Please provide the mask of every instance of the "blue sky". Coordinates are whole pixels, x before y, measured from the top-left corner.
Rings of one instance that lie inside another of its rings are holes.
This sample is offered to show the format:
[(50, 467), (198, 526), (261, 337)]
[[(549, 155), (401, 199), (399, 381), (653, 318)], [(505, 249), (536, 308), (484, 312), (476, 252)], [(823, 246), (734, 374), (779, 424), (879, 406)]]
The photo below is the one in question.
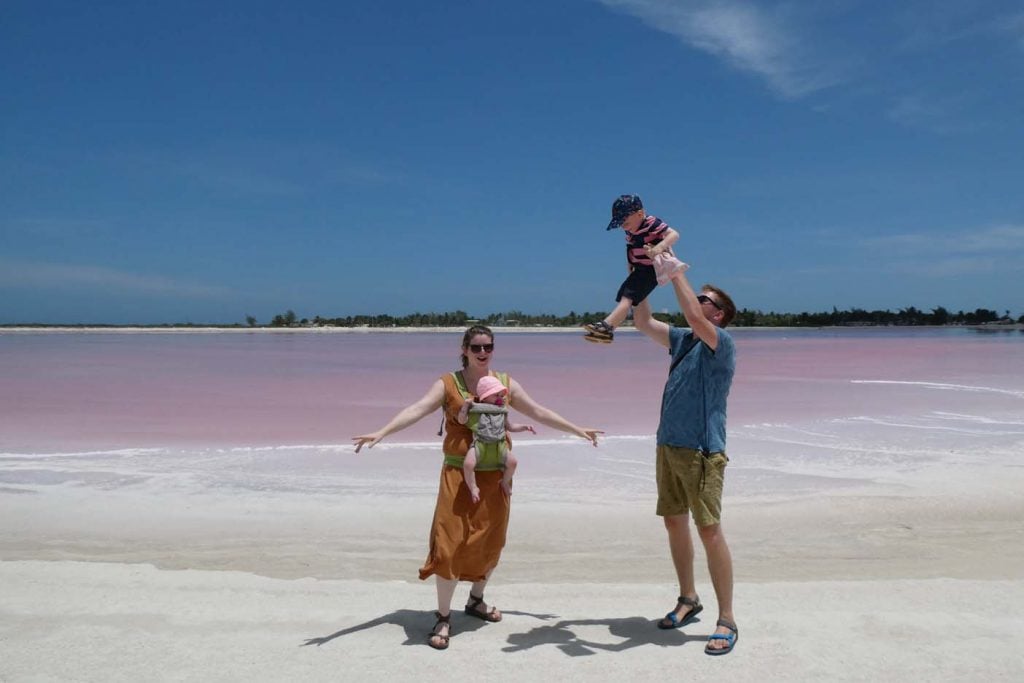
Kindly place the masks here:
[[(614, 196), (632, 191), (682, 235), (676, 252), (692, 265), (692, 281), (717, 283), (743, 307), (781, 311), (879, 308), (1024, 309), (1024, 7), (1018, 1), (788, 2), (590, 0), (309, 2), (65, 2), (5, 0), (0, 15), (0, 322), (241, 322), (248, 313), (263, 321), (290, 308), (303, 317), (463, 309), (474, 316), (510, 310), (557, 313), (609, 310), (625, 271), (622, 233), (604, 231)], [(652, 296), (656, 310), (675, 307), (664, 287)]]

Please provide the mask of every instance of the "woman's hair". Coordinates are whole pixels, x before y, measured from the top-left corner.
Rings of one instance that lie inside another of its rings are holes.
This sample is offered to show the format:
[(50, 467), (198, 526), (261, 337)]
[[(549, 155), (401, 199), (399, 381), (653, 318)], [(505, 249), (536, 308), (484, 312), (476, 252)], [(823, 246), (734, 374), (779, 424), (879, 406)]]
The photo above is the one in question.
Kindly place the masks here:
[(485, 335), (490, 338), (493, 344), (494, 335), (490, 328), (482, 325), (474, 325), (467, 329), (464, 334), (461, 347), (463, 352), (460, 355), (460, 361), (463, 368), (468, 367), (468, 361), (464, 353), (468, 348), (471, 340), (474, 336), (481, 335)]

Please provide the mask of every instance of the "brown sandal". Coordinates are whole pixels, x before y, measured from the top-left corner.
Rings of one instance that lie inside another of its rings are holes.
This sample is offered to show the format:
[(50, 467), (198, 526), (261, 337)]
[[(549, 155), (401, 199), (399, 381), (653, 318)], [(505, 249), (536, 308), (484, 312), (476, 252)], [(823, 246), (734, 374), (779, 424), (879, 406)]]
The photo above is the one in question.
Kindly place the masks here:
[[(435, 612), (437, 620), (428, 638), (428, 644), (433, 648), (437, 650), (444, 650), (448, 648), (451, 635), (450, 614), (442, 616), (439, 612)], [(443, 635), (438, 633), (440, 626), (445, 624), (448, 628), (448, 635)], [(440, 642), (435, 645), (434, 638), (437, 638)]]
[(498, 613), (497, 608), (492, 606), (490, 610), (486, 612), (476, 608), (485, 601), (483, 595), (478, 597), (470, 593), (470, 600), (465, 609), (465, 614), (493, 623), (500, 622), (502, 618), (502, 614)]

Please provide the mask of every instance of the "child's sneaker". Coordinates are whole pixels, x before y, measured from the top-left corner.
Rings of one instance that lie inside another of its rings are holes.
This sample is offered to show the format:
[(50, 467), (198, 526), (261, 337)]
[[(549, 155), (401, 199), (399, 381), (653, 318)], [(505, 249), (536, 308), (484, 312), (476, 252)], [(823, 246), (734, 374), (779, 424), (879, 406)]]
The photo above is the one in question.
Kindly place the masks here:
[(614, 335), (614, 328), (602, 320), (594, 323), (588, 323), (583, 326), (587, 333), (584, 340), (596, 343), (612, 343)]

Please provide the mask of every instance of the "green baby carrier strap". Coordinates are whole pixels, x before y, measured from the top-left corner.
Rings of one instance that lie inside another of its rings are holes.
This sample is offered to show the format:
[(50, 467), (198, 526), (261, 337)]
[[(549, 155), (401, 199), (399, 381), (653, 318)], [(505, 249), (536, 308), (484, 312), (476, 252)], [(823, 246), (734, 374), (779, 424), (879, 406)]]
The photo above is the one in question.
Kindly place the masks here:
[[(465, 382), (465, 379), (461, 371), (456, 371), (451, 373), (453, 377), (457, 387), (462, 395), (463, 399), (469, 398), (473, 395), (468, 389)], [(509, 389), (508, 373), (500, 372), (493, 373), (506, 389)]]
[[(462, 371), (455, 371), (451, 373), (455, 381), (456, 385), (464, 399), (469, 398), (472, 394), (466, 386), (465, 379)], [(501, 372), (493, 373), (506, 389), (509, 389), (508, 377), (507, 373)]]
[[(501, 455), (508, 443), (504, 442), (496, 444), (477, 444), (474, 438), (474, 446), (477, 450), (477, 470), (482, 471), (501, 469)], [(465, 379), (461, 371), (453, 371), (451, 375), (463, 399), (470, 398), (472, 394), (465, 383)], [(450, 454), (446, 453), (444, 458), (445, 464), (459, 467), (463, 465), (464, 456)], [(509, 389), (508, 373), (500, 372), (493, 373), (505, 388)], [(471, 416), (466, 426), (473, 430), (472, 425), (475, 421), (477, 416)]]

